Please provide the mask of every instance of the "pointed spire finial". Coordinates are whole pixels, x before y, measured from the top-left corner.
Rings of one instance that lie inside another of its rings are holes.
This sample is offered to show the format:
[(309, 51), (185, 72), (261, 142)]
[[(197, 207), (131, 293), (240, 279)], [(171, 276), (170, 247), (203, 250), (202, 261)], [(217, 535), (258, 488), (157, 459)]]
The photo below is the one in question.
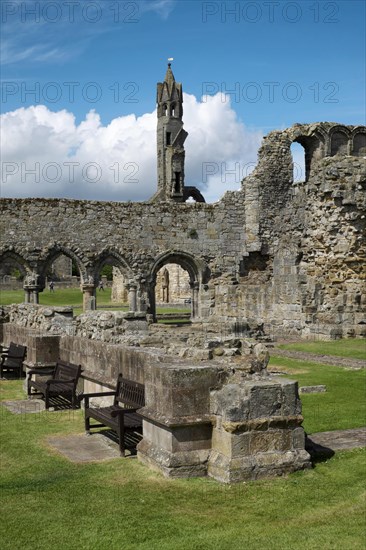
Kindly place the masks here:
[(173, 58), (168, 58), (168, 66), (167, 71), (165, 77), (165, 82), (167, 82), (171, 90), (172, 83), (176, 81), (175, 80), (173, 73), (171, 69), (171, 61), (173, 61)]

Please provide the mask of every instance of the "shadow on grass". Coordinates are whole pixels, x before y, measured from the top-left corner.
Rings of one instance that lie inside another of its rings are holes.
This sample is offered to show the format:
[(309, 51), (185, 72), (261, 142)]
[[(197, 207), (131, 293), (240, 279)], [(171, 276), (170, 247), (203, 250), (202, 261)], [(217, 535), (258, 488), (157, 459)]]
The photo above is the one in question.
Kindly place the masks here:
[(306, 451), (310, 454), (313, 465), (318, 463), (325, 462), (331, 458), (335, 455), (335, 451), (332, 449), (314, 442), (310, 437), (306, 435), (305, 446)]

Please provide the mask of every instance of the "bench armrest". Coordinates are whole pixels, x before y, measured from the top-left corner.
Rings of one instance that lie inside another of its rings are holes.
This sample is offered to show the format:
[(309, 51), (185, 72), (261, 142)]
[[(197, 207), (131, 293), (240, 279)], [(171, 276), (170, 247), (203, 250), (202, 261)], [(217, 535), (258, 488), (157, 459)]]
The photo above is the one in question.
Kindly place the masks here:
[(50, 367), (46, 368), (37, 368), (31, 369), (28, 371), (28, 375), (30, 376), (34, 374), (44, 375), (46, 375), (44, 376), (53, 374), (55, 367)]
[(120, 408), (122, 409), (115, 410), (111, 412), (111, 417), (114, 417), (125, 414), (126, 413), (134, 413), (139, 409), (137, 408)]
[(116, 392), (114, 391), (111, 391), (107, 392), (99, 392), (83, 394), (83, 398), (88, 397), (96, 397), (111, 396), (115, 396)]

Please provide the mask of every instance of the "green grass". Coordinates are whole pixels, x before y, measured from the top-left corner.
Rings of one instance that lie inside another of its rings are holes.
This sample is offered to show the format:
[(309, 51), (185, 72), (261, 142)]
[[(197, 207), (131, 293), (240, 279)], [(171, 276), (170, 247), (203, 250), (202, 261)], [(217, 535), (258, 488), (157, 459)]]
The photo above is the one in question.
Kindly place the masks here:
[(342, 339), (342, 340), (307, 342), (300, 342), (283, 345), (279, 345), (279, 348), (288, 350), (299, 351), (317, 354), (331, 355), (366, 360), (366, 339)]
[(287, 378), (297, 379), (299, 386), (326, 384), (327, 393), (305, 394), (301, 395), (303, 407), (304, 422), (303, 426), (308, 433), (360, 427), (366, 425), (366, 370), (352, 370), (304, 361), (295, 360), (272, 355), (269, 366), (276, 366), (292, 374), (285, 374)]
[[(41, 305), (56, 306), (73, 306), (75, 315), (82, 313), (83, 295), (79, 288), (72, 288), (58, 289), (56, 283), (54, 292), (50, 292), (46, 289), (39, 294), (39, 302)], [(118, 304), (111, 301), (111, 288), (107, 288), (103, 291), (97, 290), (97, 307), (101, 309), (109, 305), (108, 309), (113, 310), (121, 310), (121, 307), (127, 307), (123, 304)], [(24, 292), (20, 290), (15, 291), (0, 291), (0, 305), (7, 305), (21, 303), (24, 301)]]
[[(55, 282), (55, 292), (50, 292), (46, 288), (39, 296), (39, 302), (41, 305), (56, 306), (73, 306), (74, 310), (74, 315), (78, 315), (82, 313), (83, 295), (79, 288), (72, 288), (58, 289)], [(113, 311), (117, 310), (120, 311), (128, 308), (127, 304), (118, 304), (111, 301), (111, 288), (107, 288), (103, 291), (97, 290), (96, 296), (97, 298), (97, 308), (102, 309), (108, 306), (108, 310)], [(8, 305), (20, 303), (24, 302), (24, 291), (20, 290), (12, 291), (0, 291), (0, 305)], [(178, 314), (187, 313), (191, 311), (189, 307), (182, 306), (182, 307), (171, 308), (157, 307), (157, 314), (170, 313)]]
[[(317, 465), (315, 469), (294, 474), (286, 478), (226, 486), (207, 479), (168, 480), (139, 463), (136, 459), (117, 459), (105, 462), (82, 465), (73, 464), (47, 446), (46, 437), (55, 434), (64, 435), (83, 431), (82, 411), (45, 412), (37, 414), (15, 415), (0, 407), (2, 444), (1, 449), (1, 546), (3, 550), (25, 549), (90, 550), (225, 550), (300, 549), (364, 549), (364, 469), (365, 451), (359, 450), (339, 453), (328, 461)], [(2, 398), (19, 398), (21, 382), (1, 381)]]

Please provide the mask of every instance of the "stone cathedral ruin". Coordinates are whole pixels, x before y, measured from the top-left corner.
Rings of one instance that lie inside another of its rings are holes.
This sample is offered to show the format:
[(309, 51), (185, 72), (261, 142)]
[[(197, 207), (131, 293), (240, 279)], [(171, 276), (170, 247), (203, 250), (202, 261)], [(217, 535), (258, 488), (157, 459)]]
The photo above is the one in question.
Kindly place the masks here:
[[(157, 86), (157, 149), (158, 171), (157, 190), (150, 201), (138, 203), (103, 202), (59, 199), (1, 199), (1, 263), (14, 262), (26, 275), (24, 281), (25, 303), (2, 309), (2, 340), (28, 345), (26, 367), (51, 365), (59, 358), (83, 365), (85, 388), (112, 386), (119, 371), (127, 378), (145, 384), (146, 398), (142, 441), (138, 445), (138, 457), (145, 463), (170, 476), (210, 475), (223, 482), (237, 481), (290, 472), (311, 465), (305, 446), (297, 383), (267, 374), (268, 352), (263, 342), (266, 338), (289, 337), (326, 339), (366, 336), (365, 299), (362, 286), (365, 276), (365, 242), (366, 126), (347, 126), (331, 123), (297, 124), (287, 130), (270, 132), (263, 140), (254, 172), (242, 181), (241, 190), (226, 192), (219, 202), (207, 205), (199, 189), (185, 185), (184, 173), (186, 132), (183, 127), (183, 86), (176, 82), (169, 64), (164, 81)], [(156, 287), (159, 270), (174, 263), (188, 273), (192, 325), (178, 330), (159, 328), (156, 324)], [(44, 290), (47, 270), (60, 255), (70, 257), (79, 268), (84, 299), (84, 314), (74, 318), (70, 309), (38, 306), (38, 295)], [(100, 270), (109, 261), (121, 272), (128, 296), (129, 312), (96, 311), (95, 302)], [(296, 141), (305, 149), (305, 182), (293, 182), (293, 163), (290, 147)]]

